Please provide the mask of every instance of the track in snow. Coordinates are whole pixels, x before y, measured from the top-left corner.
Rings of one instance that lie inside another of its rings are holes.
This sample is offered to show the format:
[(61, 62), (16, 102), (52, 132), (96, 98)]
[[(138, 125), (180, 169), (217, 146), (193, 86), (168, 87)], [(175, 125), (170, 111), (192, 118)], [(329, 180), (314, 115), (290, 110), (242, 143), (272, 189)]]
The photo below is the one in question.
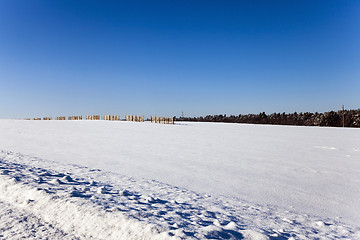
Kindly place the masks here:
[[(348, 237), (354, 239), (360, 237), (360, 231), (344, 225), (337, 221), (329, 219), (324, 219), (268, 206), (252, 204), (240, 200), (234, 201), (227, 199), (200, 194), (152, 180), (137, 179), (76, 165), (61, 164), (46, 160), (10, 152), (0, 151), (0, 204), (6, 206), (1, 213), (1, 226), (11, 226), (3, 229), (1, 234), (5, 237), (9, 236), (16, 239), (17, 235), (8, 235), (12, 232), (20, 233), (23, 228), (25, 237), (43, 237), (48, 236), (56, 238), (77, 237), (81, 239), (93, 238), (98, 239), (168, 239), (172, 238), (207, 239), (287, 239), (293, 237), (297, 239), (322, 238), (332, 239)], [(18, 221), (22, 224), (16, 226), (18, 230), (14, 229), (15, 225), (5, 224), (10, 221)], [(34, 223), (34, 233), (29, 229), (30, 223)]]

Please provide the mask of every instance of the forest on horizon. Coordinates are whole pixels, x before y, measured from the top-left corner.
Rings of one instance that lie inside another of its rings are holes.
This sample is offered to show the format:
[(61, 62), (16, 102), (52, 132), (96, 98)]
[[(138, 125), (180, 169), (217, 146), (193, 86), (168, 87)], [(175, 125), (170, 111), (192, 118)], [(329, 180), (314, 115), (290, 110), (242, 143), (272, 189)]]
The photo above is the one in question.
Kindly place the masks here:
[(233, 115), (227, 116), (226, 114), (214, 115), (208, 115), (204, 117), (175, 117), (175, 121), (182, 121), (205, 122), (218, 122), (237, 123), (260, 124), (286, 125), (307, 126), (319, 126), (342, 127), (360, 127), (360, 109), (355, 110), (347, 110), (331, 111), (323, 113), (317, 113), (319, 112), (312, 113), (308, 112), (302, 113), (303, 112), (297, 113), (298, 112), (290, 113), (273, 113), (268, 115), (264, 112), (257, 114), (245, 114)]

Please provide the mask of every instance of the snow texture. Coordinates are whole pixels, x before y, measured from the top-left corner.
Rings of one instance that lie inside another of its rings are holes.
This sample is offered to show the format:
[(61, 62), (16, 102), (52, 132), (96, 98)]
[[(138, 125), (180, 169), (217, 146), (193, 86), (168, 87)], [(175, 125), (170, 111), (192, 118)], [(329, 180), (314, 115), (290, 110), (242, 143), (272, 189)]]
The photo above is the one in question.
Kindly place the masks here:
[(7, 239), (15, 238), (90, 239), (298, 239), (360, 239), (359, 216), (359, 189), (360, 131), (356, 129), (293, 127), (203, 123), (183, 123), (172, 126), (142, 123), (92, 121), (65, 122), (55, 121), (41, 122), (29, 121), (0, 120), (0, 175), (0, 237)]

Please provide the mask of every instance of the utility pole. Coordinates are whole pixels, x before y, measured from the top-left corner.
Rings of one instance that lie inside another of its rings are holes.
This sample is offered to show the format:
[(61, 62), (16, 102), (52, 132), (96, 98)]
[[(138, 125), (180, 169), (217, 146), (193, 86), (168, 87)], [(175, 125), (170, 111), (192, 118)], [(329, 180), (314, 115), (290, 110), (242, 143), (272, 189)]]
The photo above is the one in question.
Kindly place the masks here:
[(342, 117), (343, 127), (345, 127), (345, 118), (344, 105), (342, 105)]
[(184, 112), (182, 110), (182, 121), (184, 121)]

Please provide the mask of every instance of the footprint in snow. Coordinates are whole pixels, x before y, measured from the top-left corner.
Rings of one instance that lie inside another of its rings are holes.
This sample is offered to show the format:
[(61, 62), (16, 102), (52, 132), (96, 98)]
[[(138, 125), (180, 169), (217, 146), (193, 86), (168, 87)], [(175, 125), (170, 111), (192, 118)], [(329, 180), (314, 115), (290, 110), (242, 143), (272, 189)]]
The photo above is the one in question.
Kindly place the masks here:
[(72, 182), (70, 183), (76, 182), (68, 175), (66, 175), (60, 179), (60, 181), (65, 182)]
[(49, 182), (49, 183), (54, 185), (65, 184), (59, 179), (55, 179), (57, 178), (53, 179), (50, 181)]
[(101, 194), (105, 194), (109, 192), (108, 191), (105, 186), (102, 186), (97, 189), (97, 193)]

